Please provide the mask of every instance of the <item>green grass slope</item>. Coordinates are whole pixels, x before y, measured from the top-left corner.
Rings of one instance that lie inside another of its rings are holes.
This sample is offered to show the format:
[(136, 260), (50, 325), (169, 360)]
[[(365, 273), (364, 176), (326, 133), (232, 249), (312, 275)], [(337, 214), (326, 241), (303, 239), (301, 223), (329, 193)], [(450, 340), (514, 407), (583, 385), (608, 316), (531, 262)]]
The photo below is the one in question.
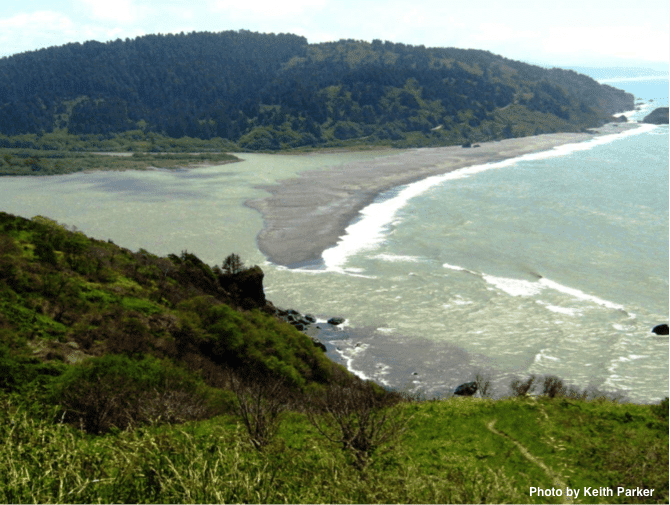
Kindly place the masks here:
[[(90, 437), (59, 420), (56, 413), (33, 417), (22, 407), (3, 397), (0, 412), (0, 435), (4, 449), (0, 455), (0, 500), (4, 502), (135, 503), (224, 503), (228, 502), (283, 503), (668, 503), (668, 443), (667, 404), (663, 415), (648, 406), (616, 404), (608, 401), (589, 402), (523, 398), (494, 401), (468, 398), (400, 405), (393, 414), (406, 420), (402, 433), (362, 471), (352, 464), (346, 452), (324, 439), (304, 413), (286, 413), (276, 440), (263, 451), (255, 450), (237, 417), (226, 415), (176, 426), (149, 427)], [(532, 488), (541, 489), (546, 496), (531, 495)], [(596, 489), (606, 496), (593, 496)]]

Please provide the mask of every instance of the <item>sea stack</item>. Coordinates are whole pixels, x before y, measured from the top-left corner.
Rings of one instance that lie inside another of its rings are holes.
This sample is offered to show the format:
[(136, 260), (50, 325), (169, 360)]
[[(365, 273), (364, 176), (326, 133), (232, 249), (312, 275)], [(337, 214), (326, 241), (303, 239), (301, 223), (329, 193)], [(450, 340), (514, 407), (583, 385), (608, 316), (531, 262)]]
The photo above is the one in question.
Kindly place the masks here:
[(658, 124), (656, 125), (665, 124), (669, 124), (669, 107), (661, 107), (657, 108), (648, 115), (642, 120), (642, 123), (653, 124)]

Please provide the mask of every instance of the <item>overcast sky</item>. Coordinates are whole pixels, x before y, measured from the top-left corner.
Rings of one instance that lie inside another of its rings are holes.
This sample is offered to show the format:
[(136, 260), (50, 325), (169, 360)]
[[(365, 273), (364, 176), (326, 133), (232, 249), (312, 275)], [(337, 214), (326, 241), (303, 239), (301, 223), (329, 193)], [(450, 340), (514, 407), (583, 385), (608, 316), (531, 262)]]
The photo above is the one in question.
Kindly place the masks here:
[(248, 30), (269, 33), (292, 33), (305, 36), (310, 43), (339, 40), (345, 38), (369, 41), (378, 39), (415, 45), (484, 49), (509, 58), (548, 65), (581, 65), (602, 66), (643, 64), (670, 61), (670, 2), (666, 0), (506, 0), (199, 0), (32, 0), (26, 1), (8, 0), (0, 12), (0, 57), (50, 46), (89, 40), (105, 41), (130, 38), (146, 34), (200, 31)]

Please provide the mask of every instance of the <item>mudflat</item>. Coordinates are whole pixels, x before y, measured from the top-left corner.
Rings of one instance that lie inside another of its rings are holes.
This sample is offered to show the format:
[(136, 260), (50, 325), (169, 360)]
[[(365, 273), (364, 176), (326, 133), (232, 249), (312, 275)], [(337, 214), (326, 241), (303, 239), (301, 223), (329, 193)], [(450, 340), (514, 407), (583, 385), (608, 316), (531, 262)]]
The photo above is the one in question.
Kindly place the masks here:
[(559, 133), (481, 143), (476, 147), (465, 148), (460, 146), (409, 149), (371, 160), (364, 160), (322, 170), (302, 172), (298, 177), (280, 181), (275, 185), (259, 187), (272, 194), (268, 198), (247, 201), (247, 205), (261, 212), (264, 219), (264, 226), (257, 238), (259, 249), (272, 263), (292, 267), (319, 263), (324, 250), (335, 246), (353, 219), (382, 192), (428, 177), (471, 166), (500, 161), (531, 153), (550, 150), (558, 146), (590, 140), (596, 135), (617, 133), (636, 126), (631, 124), (604, 126), (590, 133)]

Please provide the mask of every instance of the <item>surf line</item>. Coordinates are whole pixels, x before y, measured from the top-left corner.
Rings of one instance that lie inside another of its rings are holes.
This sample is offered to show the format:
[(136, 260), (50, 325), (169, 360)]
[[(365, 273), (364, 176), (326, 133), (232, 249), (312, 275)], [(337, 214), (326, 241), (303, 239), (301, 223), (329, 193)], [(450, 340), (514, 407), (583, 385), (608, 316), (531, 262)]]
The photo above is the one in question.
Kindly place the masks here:
[(561, 145), (548, 150), (526, 154), (505, 160), (475, 165), (454, 170), (444, 174), (434, 175), (410, 184), (400, 186), (380, 194), (375, 201), (360, 211), (358, 218), (349, 225), (335, 246), (323, 251), (322, 256), (325, 270), (348, 274), (344, 267), (349, 257), (360, 252), (374, 250), (384, 241), (390, 227), (394, 222), (398, 211), (407, 205), (410, 200), (447, 181), (470, 177), (472, 175), (485, 171), (513, 166), (520, 162), (538, 160), (564, 156), (580, 151), (592, 149), (597, 146), (609, 143), (624, 137), (643, 133), (655, 128), (655, 125), (641, 125), (636, 128), (611, 134), (597, 136), (589, 140)]

